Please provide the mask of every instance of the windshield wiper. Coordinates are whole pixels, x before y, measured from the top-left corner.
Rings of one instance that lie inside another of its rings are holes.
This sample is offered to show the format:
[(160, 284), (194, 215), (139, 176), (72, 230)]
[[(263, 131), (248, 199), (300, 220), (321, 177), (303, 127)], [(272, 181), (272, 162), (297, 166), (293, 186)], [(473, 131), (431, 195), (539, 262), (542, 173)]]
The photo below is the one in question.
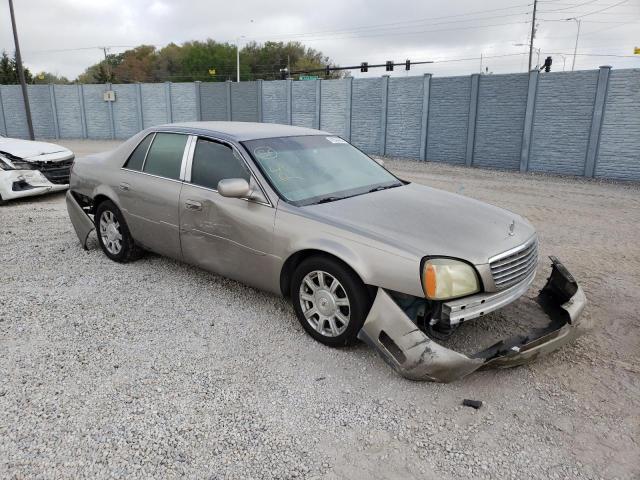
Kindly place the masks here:
[(330, 196), (321, 199), (315, 202), (312, 203), (315, 204), (320, 204), (332, 202), (338, 200), (345, 198), (346, 197)]
[(371, 189), (366, 193), (370, 193), (387, 189), (398, 187), (402, 185), (403, 184), (393, 184), (395, 185), (379, 186)]

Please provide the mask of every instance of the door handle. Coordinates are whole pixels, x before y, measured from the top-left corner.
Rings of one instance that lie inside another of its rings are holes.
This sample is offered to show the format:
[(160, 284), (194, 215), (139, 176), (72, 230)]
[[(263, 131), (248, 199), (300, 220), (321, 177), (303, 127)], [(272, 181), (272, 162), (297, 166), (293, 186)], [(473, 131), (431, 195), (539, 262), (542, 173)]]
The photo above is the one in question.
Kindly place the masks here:
[(125, 191), (129, 191), (130, 189), (130, 184), (123, 182), (124, 183), (120, 183), (119, 186), (120, 190)]
[(197, 210), (202, 210), (202, 204), (199, 202), (191, 200), (186, 200), (185, 203), (186, 208), (190, 210), (194, 210), (199, 211)]

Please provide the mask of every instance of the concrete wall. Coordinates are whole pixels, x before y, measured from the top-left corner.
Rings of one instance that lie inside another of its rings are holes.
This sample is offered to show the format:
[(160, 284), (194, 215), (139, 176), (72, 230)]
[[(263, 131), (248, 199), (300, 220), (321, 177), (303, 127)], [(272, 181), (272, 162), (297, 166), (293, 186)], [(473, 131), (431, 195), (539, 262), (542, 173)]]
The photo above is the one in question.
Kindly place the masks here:
[(444, 77), (432, 79), (429, 99), (427, 147), (427, 160), (434, 161), (460, 164), (465, 162), (466, 146), (470, 97), (470, 77)]
[(520, 157), (527, 100), (528, 74), (510, 75), (481, 76), (479, 84), (479, 92), (475, 131), (475, 145), (473, 155), (473, 165), (484, 167), (489, 167), (509, 169), (518, 169), (520, 164)]
[[(225, 120), (282, 123), (322, 129), (345, 138), (367, 153), (473, 166), (591, 176), (628, 180), (640, 180), (640, 69), (611, 71), (608, 66), (592, 71), (441, 77), (424, 76), (304, 81), (211, 82), (107, 85), (29, 85), (29, 95), (35, 132), (38, 138), (127, 138), (144, 128), (164, 123), (203, 120)], [(3, 84), (0, 88), (0, 134), (16, 137), (28, 137), (28, 132), (20, 86)], [(116, 92), (116, 102), (104, 102), (102, 93), (110, 88)]]
[(621, 71), (612, 71), (609, 80), (605, 107), (604, 118), (600, 135), (600, 142), (595, 172), (595, 176), (628, 180), (640, 180), (640, 77), (638, 69)]

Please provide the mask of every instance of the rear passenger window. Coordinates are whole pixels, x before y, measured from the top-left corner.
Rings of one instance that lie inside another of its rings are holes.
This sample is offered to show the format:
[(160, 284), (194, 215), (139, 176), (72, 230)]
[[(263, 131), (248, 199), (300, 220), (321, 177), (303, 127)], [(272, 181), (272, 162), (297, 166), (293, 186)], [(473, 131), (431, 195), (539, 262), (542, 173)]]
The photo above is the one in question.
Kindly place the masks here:
[(182, 159), (187, 139), (187, 135), (168, 133), (157, 133), (147, 155), (143, 171), (147, 173), (173, 179), (179, 179)]
[(242, 178), (248, 181), (250, 180), (250, 174), (242, 160), (236, 157), (234, 150), (229, 146), (206, 139), (200, 138), (197, 141), (192, 164), (191, 183), (201, 186), (217, 190), (218, 182), (223, 179)]
[(153, 138), (153, 134), (150, 134), (141, 141), (130, 156), (126, 163), (125, 162), (124, 168), (140, 171), (142, 168), (145, 156), (149, 146)]

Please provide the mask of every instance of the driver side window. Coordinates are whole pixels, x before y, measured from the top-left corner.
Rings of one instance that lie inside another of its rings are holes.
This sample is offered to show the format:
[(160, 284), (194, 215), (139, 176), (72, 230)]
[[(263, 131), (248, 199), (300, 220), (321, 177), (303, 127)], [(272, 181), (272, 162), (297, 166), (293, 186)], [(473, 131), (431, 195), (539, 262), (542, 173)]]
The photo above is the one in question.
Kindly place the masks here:
[(191, 173), (191, 183), (200, 186), (217, 190), (218, 182), (223, 179), (240, 178), (250, 181), (250, 174), (242, 160), (237, 157), (234, 150), (227, 145), (204, 138), (198, 138), (194, 152)]

